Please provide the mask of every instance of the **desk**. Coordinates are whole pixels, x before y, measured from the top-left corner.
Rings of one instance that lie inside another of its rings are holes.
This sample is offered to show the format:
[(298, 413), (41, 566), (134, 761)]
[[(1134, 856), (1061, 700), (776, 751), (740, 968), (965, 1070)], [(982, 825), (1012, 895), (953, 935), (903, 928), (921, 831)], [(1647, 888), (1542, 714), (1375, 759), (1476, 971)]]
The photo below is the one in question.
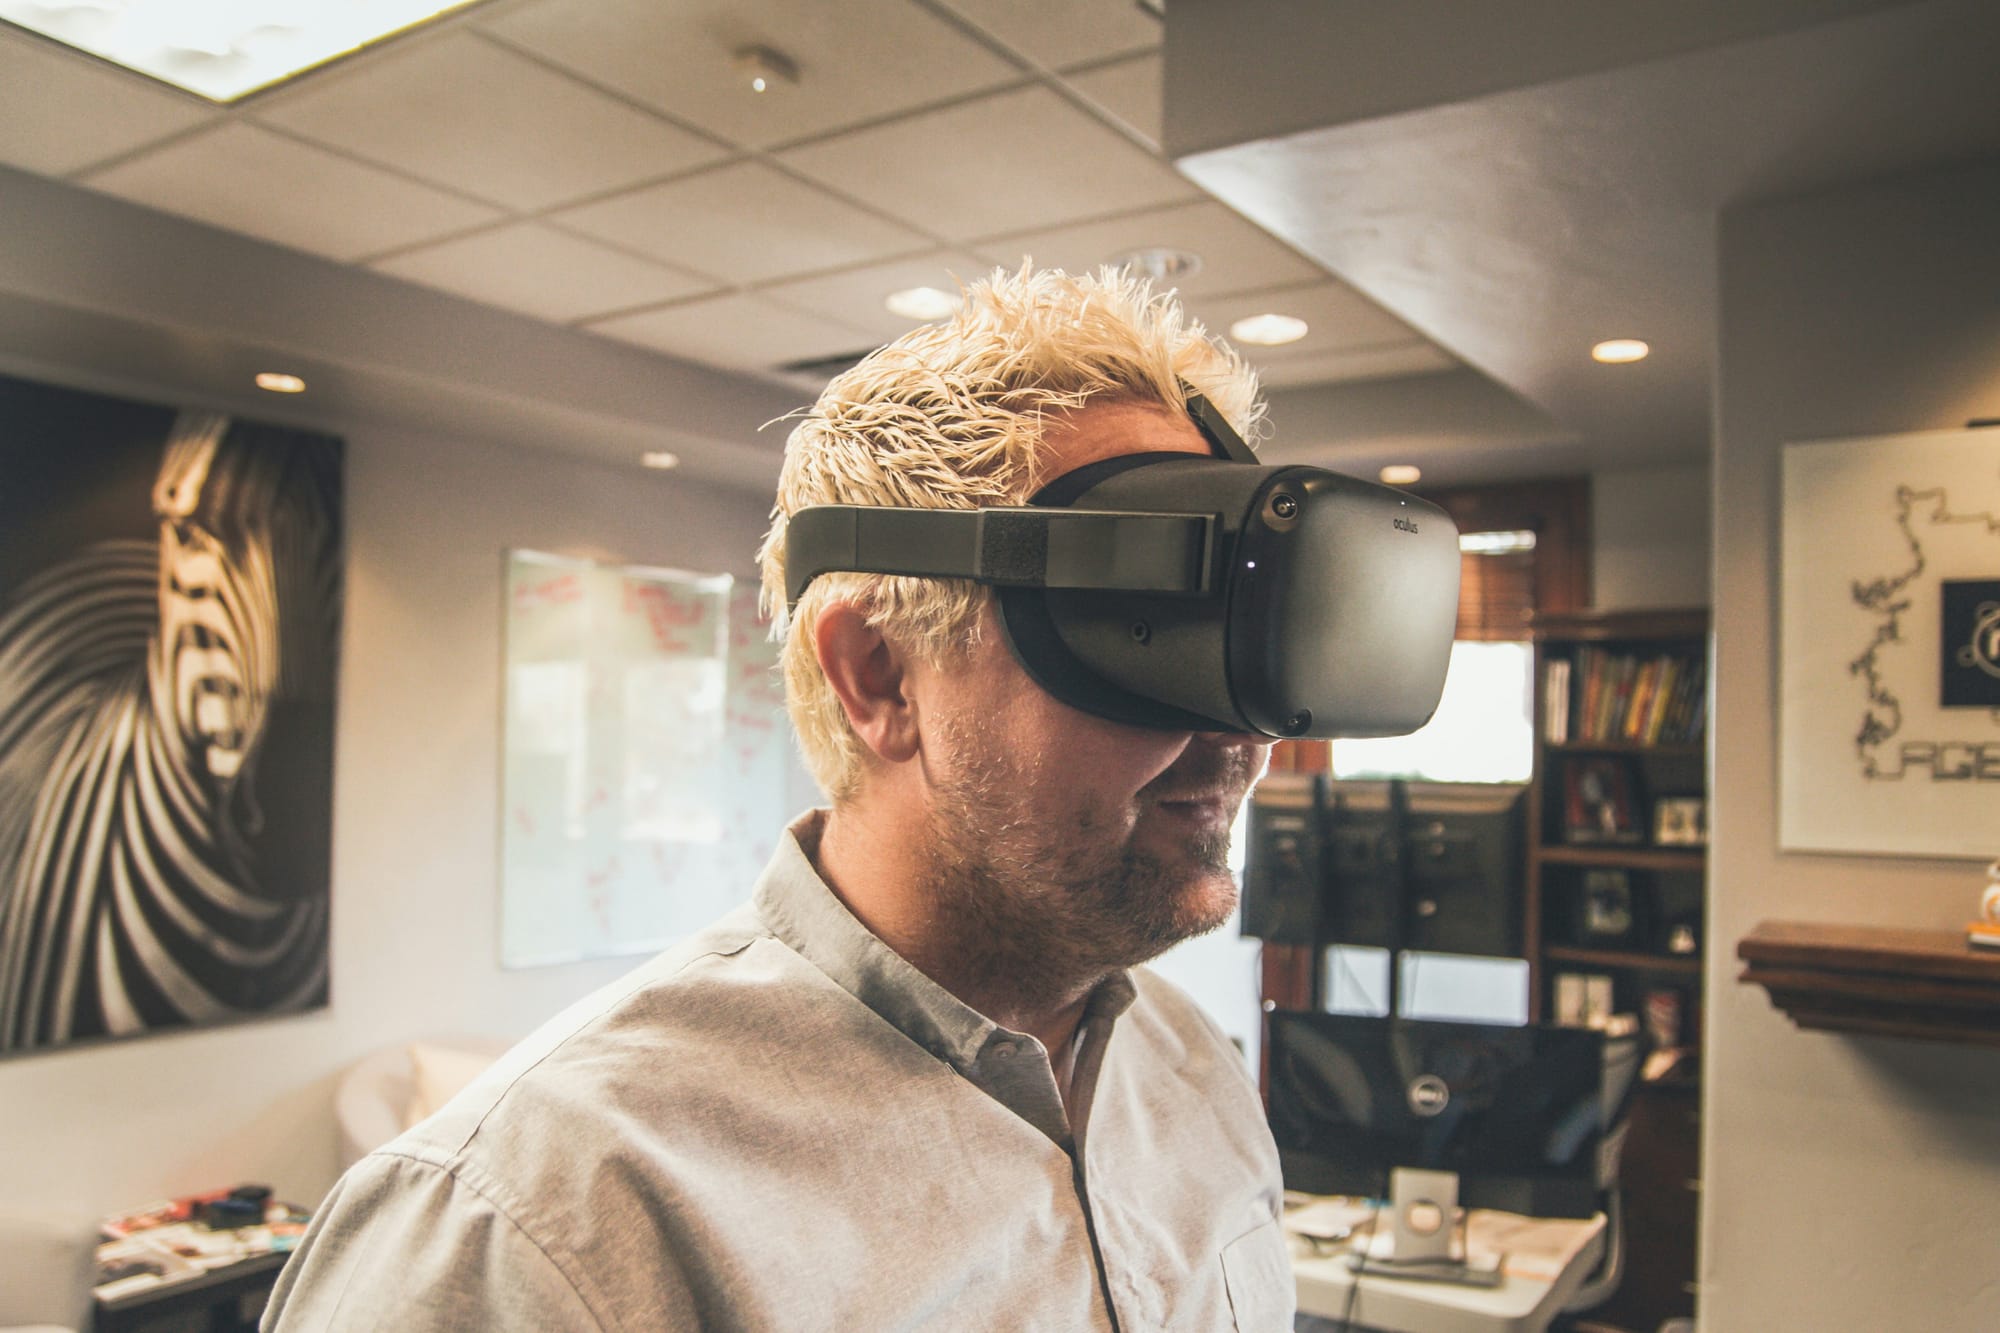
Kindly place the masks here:
[(153, 1327), (198, 1328), (207, 1333), (232, 1333), (255, 1328), (265, 1300), (290, 1255), (287, 1251), (253, 1255), (182, 1280), (133, 1291), (111, 1298), (98, 1297), (95, 1307), (94, 1333), (140, 1333)]
[[(1336, 1326), (1351, 1311), (1353, 1326), (1404, 1333), (1540, 1333), (1595, 1270), (1604, 1252), (1606, 1220), (1601, 1214), (1587, 1221), (1537, 1221), (1473, 1209), (1467, 1224), (1475, 1255), (1486, 1249), (1487, 1240), (1497, 1238), (1503, 1250), (1510, 1230), (1533, 1225), (1542, 1240), (1555, 1239), (1562, 1253), (1541, 1262), (1509, 1263), (1500, 1285), (1488, 1288), (1370, 1275), (1356, 1276), (1348, 1266), (1348, 1244), (1315, 1246), (1303, 1236), (1290, 1232), (1299, 1313), (1331, 1322), (1323, 1326), (1302, 1318), (1301, 1331)], [(1388, 1231), (1387, 1218), (1382, 1218), (1379, 1229)]]

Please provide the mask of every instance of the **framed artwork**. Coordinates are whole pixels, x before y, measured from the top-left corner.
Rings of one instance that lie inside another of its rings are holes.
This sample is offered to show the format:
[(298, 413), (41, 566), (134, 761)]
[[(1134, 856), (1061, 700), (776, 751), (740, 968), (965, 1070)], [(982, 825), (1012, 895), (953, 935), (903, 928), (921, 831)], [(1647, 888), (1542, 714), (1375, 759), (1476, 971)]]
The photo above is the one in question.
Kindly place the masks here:
[(1656, 799), (1653, 808), (1653, 843), (1663, 847), (1701, 846), (1707, 843), (1705, 801), (1701, 796), (1664, 796)]
[(1637, 934), (1637, 906), (1630, 874), (1620, 868), (1595, 868), (1584, 871), (1581, 881), (1580, 909), (1577, 915), (1577, 943), (1586, 947), (1620, 945), (1632, 942)]
[(335, 681), (342, 606), (342, 442), (330, 436), (0, 377), (0, 744), (0, 1053), (18, 1053), (305, 1010), (328, 1001), (328, 914)]
[(2000, 429), (1932, 432), (1787, 444), (1783, 452), (1782, 629), (1780, 691), (1779, 838), (1782, 849), (1990, 859), (2000, 850)]
[(1564, 810), (1563, 829), (1565, 841), (1574, 844), (1632, 844), (1644, 841), (1634, 790), (1635, 781), (1631, 766), (1617, 757), (1572, 757), (1564, 765)]

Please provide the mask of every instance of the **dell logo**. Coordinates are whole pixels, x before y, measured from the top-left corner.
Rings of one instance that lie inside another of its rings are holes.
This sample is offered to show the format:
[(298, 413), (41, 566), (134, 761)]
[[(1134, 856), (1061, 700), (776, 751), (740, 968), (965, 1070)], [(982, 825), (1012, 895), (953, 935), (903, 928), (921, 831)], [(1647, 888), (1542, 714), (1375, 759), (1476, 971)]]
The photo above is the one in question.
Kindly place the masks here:
[(1442, 1113), (1449, 1104), (1451, 1093), (1445, 1081), (1434, 1074), (1423, 1074), (1412, 1080), (1406, 1090), (1407, 1102), (1412, 1112), (1419, 1117), (1434, 1117)]
[(1393, 527), (1411, 533), (1417, 533), (1418, 527), (1414, 520), (1398, 516), (1393, 521)]

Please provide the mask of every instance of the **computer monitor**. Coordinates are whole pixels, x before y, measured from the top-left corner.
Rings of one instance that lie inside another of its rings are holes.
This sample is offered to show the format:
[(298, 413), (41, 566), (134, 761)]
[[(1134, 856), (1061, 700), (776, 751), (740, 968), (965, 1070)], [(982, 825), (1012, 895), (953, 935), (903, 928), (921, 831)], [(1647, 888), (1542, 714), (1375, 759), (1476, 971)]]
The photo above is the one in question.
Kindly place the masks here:
[(1519, 953), (1522, 894), (1525, 785), (1349, 780), (1329, 784), (1326, 797), (1325, 938), (1330, 943), (1494, 956)]
[(1600, 1209), (1600, 1192), (1615, 1182), (1616, 1133), (1639, 1063), (1641, 1040), (1579, 1028), (1504, 1026), (1279, 1010), (1268, 1015), (1268, 1112), (1287, 1188), (1313, 1193), (1385, 1197), (1396, 1167), (1457, 1172), (1460, 1204), (1546, 1217), (1589, 1217)]
[(1337, 944), (1490, 956), (1515, 955), (1520, 945), (1524, 786), (1392, 780), (1328, 780), (1317, 776), (1273, 774), (1260, 784), (1250, 810), (1243, 933), (1279, 943), (1307, 945)]

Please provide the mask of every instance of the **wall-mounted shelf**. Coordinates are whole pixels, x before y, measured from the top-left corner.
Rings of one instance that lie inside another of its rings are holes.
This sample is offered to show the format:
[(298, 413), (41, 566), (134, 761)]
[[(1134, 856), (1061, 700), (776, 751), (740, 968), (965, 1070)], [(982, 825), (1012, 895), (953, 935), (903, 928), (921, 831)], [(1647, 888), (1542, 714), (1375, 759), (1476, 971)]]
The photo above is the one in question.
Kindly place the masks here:
[(1779, 921), (1761, 923), (1738, 944), (1738, 956), (1746, 965), (1738, 980), (1763, 987), (1799, 1028), (1856, 1034), (1883, 1035), (2000, 1047), (2000, 953), (1979, 953), (1965, 943), (1962, 932)]

